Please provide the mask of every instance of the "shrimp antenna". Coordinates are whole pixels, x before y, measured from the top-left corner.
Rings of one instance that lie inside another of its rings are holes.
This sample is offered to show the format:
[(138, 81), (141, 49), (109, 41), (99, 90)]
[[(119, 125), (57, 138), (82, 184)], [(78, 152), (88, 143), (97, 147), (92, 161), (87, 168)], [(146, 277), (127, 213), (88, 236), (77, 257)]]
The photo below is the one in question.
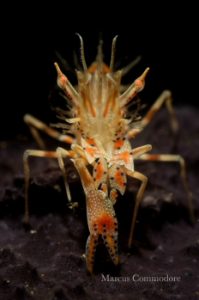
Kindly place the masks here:
[(82, 36), (78, 33), (75, 34), (79, 37), (80, 43), (80, 52), (81, 60), (83, 68), (83, 69), (86, 73), (87, 69), (87, 66), (85, 58), (84, 48), (84, 44)]
[(102, 64), (103, 58), (103, 53), (102, 48), (103, 44), (103, 40), (100, 38), (98, 46), (97, 55), (97, 59), (98, 63)]
[(113, 39), (112, 44), (111, 54), (110, 65), (110, 69), (112, 70), (114, 66), (115, 55), (116, 43), (118, 36), (117, 34)]

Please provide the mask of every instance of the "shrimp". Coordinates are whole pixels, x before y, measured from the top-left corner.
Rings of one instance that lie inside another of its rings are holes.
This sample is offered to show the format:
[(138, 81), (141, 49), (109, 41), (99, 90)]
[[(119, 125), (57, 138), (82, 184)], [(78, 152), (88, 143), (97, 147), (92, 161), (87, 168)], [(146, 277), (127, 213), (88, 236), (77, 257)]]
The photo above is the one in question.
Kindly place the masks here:
[(170, 161), (179, 163), (181, 170), (180, 174), (187, 194), (190, 212), (193, 213), (191, 194), (187, 183), (185, 161), (180, 155), (164, 154), (156, 155), (147, 153), (152, 150), (152, 146), (147, 144), (136, 148), (132, 147), (131, 142), (148, 124), (159, 109), (165, 103), (171, 118), (171, 125), (174, 132), (178, 129), (178, 125), (172, 103), (171, 91), (164, 91), (158, 98), (138, 125), (133, 118), (127, 118), (129, 104), (133, 102), (137, 94), (143, 90), (146, 76), (149, 71), (148, 67), (125, 91), (121, 92), (121, 80), (126, 68), (114, 72), (114, 55), (117, 36), (113, 40), (112, 45), (111, 60), (109, 66), (103, 62), (102, 47), (101, 42), (98, 48), (98, 54), (95, 62), (88, 68), (85, 59), (83, 38), (79, 35), (81, 47), (81, 56), (83, 71), (77, 71), (78, 87), (74, 87), (60, 69), (59, 65), (55, 63), (57, 74), (57, 84), (64, 93), (70, 108), (69, 117), (62, 115), (63, 123), (56, 126), (66, 129), (63, 134), (30, 115), (25, 115), (24, 119), (39, 145), (43, 148), (43, 143), (38, 132), (43, 131), (57, 140), (70, 145), (70, 149), (59, 147), (55, 151), (35, 150), (26, 150), (24, 154), (25, 190), (25, 221), (29, 223), (28, 191), (30, 172), (28, 161), (29, 156), (57, 158), (64, 180), (66, 192), (70, 205), (73, 206), (64, 163), (64, 158), (70, 158), (79, 174), (85, 194), (87, 211), (87, 220), (90, 234), (87, 241), (86, 250), (86, 260), (88, 272), (93, 273), (94, 256), (98, 241), (101, 236), (115, 266), (119, 263), (118, 248), (118, 223), (114, 208), (119, 193), (123, 196), (126, 190), (127, 178), (129, 176), (141, 182), (136, 196), (128, 242), (128, 247), (132, 245), (134, 232), (138, 210), (146, 188), (148, 179), (145, 175), (135, 170), (134, 161), (138, 159), (149, 161)]

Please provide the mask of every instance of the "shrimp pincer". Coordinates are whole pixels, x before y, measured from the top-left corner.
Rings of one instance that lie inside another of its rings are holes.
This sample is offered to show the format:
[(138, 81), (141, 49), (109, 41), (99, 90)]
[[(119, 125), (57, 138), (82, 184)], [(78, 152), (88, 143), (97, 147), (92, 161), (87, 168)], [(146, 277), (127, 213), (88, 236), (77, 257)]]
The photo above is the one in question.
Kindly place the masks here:
[(87, 214), (88, 225), (90, 234), (87, 240), (86, 249), (86, 258), (87, 268), (89, 272), (93, 273), (94, 257), (99, 238), (101, 237), (107, 249), (114, 264), (116, 265), (119, 263), (118, 248), (118, 224), (113, 205), (112, 201), (107, 197), (106, 193), (101, 190), (96, 189), (93, 178), (86, 167), (83, 159), (75, 159), (74, 163), (79, 173), (84, 190), (86, 198)]

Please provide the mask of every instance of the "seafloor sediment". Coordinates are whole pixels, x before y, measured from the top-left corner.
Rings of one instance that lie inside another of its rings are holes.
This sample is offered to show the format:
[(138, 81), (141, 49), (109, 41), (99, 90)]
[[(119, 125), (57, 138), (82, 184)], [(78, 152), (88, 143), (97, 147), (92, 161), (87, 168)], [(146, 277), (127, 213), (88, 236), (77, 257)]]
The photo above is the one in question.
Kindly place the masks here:
[[(128, 234), (134, 197), (138, 187), (138, 182), (129, 179), (126, 194), (119, 199), (115, 207), (119, 224), (119, 245), (121, 261), (120, 267), (114, 268), (103, 245), (99, 245), (96, 255), (95, 264), (95, 274), (91, 276), (87, 273), (83, 255), (88, 234), (84, 196), (78, 176), (71, 163), (67, 162), (68, 178), (74, 201), (79, 202), (79, 207), (72, 211), (68, 207), (61, 175), (56, 161), (31, 158), (30, 202), (30, 214), (31, 228), (24, 228), (22, 223), (24, 200), (23, 192), (24, 182), (22, 167), (22, 154), (26, 148), (37, 148), (31, 137), (5, 141), (0, 142), (0, 293), (0, 299), (6, 300), (25, 299), (45, 300), (84, 299), (187, 299), (199, 299), (199, 203), (199, 112), (189, 107), (181, 107), (176, 110), (180, 125), (179, 132), (174, 136), (170, 130), (167, 113), (163, 111), (157, 116), (146, 130), (133, 142), (135, 146), (152, 143), (154, 153), (179, 153), (186, 159), (190, 189), (192, 190), (196, 220), (194, 225), (190, 225), (185, 191), (180, 180), (179, 167), (176, 163), (158, 163), (136, 162), (136, 168), (149, 177), (149, 181), (145, 196), (139, 212), (136, 228), (134, 245), (130, 251), (127, 247)], [(50, 143), (52, 147), (56, 148), (56, 143)]]

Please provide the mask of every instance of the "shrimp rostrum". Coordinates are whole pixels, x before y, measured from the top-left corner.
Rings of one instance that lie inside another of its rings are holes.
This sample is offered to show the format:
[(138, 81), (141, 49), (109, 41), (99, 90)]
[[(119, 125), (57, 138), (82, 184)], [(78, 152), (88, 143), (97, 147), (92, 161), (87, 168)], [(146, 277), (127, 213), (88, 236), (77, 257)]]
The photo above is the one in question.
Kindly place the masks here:
[(55, 151), (35, 150), (26, 150), (24, 154), (25, 189), (25, 221), (29, 222), (28, 199), (28, 189), (30, 173), (28, 160), (29, 156), (56, 158), (63, 175), (67, 195), (69, 203), (73, 205), (68, 184), (64, 162), (64, 158), (70, 158), (79, 174), (85, 194), (87, 211), (87, 220), (90, 234), (87, 241), (86, 250), (86, 260), (88, 272), (93, 273), (94, 257), (99, 238), (103, 241), (114, 264), (119, 264), (118, 249), (118, 223), (114, 209), (119, 192), (122, 196), (125, 192), (128, 176), (137, 179), (141, 183), (135, 198), (135, 205), (132, 214), (131, 226), (129, 232), (128, 246), (131, 247), (139, 205), (143, 198), (148, 179), (145, 175), (135, 170), (134, 165), (134, 160), (139, 159), (147, 161), (166, 161), (179, 163), (182, 181), (187, 194), (190, 211), (192, 211), (192, 203), (186, 177), (185, 160), (179, 155), (165, 154), (155, 155), (147, 153), (153, 149), (151, 145), (144, 145), (133, 149), (130, 141), (136, 137), (152, 119), (154, 115), (161, 107), (165, 103), (171, 118), (172, 129), (176, 132), (178, 125), (172, 105), (171, 91), (164, 91), (158, 98), (140, 122), (134, 122), (133, 118), (127, 118), (129, 104), (133, 102), (137, 94), (144, 88), (146, 76), (150, 68), (147, 68), (125, 91), (121, 92), (121, 80), (126, 68), (114, 72), (114, 57), (116, 37), (113, 39), (110, 66), (106, 65), (103, 60), (101, 43), (99, 46), (96, 61), (87, 68), (84, 53), (83, 39), (79, 35), (81, 48), (82, 71), (77, 71), (78, 86), (74, 87), (63, 73), (57, 63), (54, 64), (57, 71), (57, 84), (64, 94), (70, 107), (69, 117), (64, 117), (64, 124), (56, 126), (68, 129), (62, 133), (48, 126), (31, 115), (25, 115), (24, 119), (41, 148), (44, 146), (38, 131), (43, 131), (55, 139), (71, 145), (69, 149), (58, 147)]

